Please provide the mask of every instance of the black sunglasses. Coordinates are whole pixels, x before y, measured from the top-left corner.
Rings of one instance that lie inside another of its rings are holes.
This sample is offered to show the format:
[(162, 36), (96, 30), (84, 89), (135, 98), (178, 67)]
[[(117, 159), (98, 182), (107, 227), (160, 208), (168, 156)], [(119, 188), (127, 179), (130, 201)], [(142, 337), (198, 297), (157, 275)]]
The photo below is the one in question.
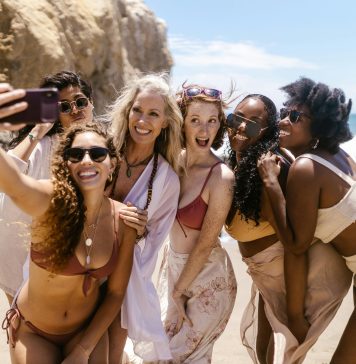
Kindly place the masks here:
[(109, 149), (102, 147), (96, 147), (88, 148), (72, 147), (74, 148), (69, 148), (64, 151), (64, 160), (69, 161), (73, 163), (77, 163), (82, 161), (86, 153), (88, 153), (92, 161), (97, 162), (103, 162), (109, 153)]
[(77, 110), (81, 110), (87, 107), (89, 103), (89, 102), (88, 98), (84, 97), (80, 97), (75, 100), (70, 102), (68, 101), (60, 101), (59, 104), (59, 111), (62, 113), (68, 114), (68, 113), (72, 112), (73, 108), (73, 104), (74, 104)]
[(228, 127), (232, 129), (238, 129), (240, 125), (244, 122), (246, 124), (245, 129), (245, 133), (247, 137), (252, 138), (257, 137), (261, 132), (262, 131), (268, 128), (269, 127), (263, 128), (258, 122), (242, 117), (242, 116), (232, 113), (227, 116), (226, 122)]
[(288, 117), (291, 123), (296, 123), (298, 122), (300, 117), (304, 115), (305, 116), (308, 118), (310, 118), (311, 117), (302, 112), (300, 112), (296, 110), (291, 110), (287, 108), (284, 108), (280, 109), (280, 118), (281, 120), (286, 118)]

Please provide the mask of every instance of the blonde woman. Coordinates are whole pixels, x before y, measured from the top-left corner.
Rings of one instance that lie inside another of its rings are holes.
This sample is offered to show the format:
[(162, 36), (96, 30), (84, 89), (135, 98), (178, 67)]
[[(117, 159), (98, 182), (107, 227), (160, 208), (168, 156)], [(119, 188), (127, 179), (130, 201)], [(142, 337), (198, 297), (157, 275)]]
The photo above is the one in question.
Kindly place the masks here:
[(134, 265), (121, 314), (121, 324), (124, 330), (119, 327), (120, 317), (110, 328), (110, 356), (112, 364), (119, 362), (119, 355), (126, 336), (126, 329), (134, 344), (135, 353), (146, 361), (171, 358), (168, 342), (161, 321), (159, 300), (151, 279), (156, 264), (158, 252), (168, 233), (175, 217), (179, 197), (178, 158), (182, 148), (181, 139), (182, 116), (169, 86), (166, 75), (151, 74), (136, 78), (128, 83), (110, 109), (106, 119), (111, 122), (115, 146), (121, 157), (121, 164), (107, 193), (114, 199), (126, 203), (129, 207), (121, 214), (126, 224), (136, 229), (139, 236), (135, 250)]

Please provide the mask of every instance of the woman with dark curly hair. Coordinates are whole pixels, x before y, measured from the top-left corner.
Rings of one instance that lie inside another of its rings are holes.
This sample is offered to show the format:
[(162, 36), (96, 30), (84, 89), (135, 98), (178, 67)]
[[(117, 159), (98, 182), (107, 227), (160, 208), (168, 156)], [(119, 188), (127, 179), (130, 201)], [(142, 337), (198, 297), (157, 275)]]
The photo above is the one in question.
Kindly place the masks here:
[[(331, 319), (347, 290), (350, 277), (343, 263), (331, 248), (318, 243), (308, 251), (308, 259), (314, 263), (307, 283), (311, 293), (308, 297), (307, 312), (310, 318), (310, 329), (311, 335), (306, 342), (302, 343), (305, 333), (293, 336), (287, 320), (287, 301), (295, 298), (286, 296), (285, 282), (284, 277), (288, 275), (301, 258), (303, 261), (306, 257), (296, 257), (284, 249), (276, 234), (275, 223), (271, 209), (271, 205), (258, 172), (257, 162), (262, 155), (270, 151), (278, 154), (281, 162), (281, 173), (277, 181), (282, 191), (285, 187), (289, 166), (294, 158), (278, 146), (279, 133), (276, 108), (273, 102), (264, 95), (254, 94), (245, 97), (236, 107), (234, 113), (228, 116), (229, 136), (231, 149), (229, 159), (231, 165), (235, 173), (235, 186), (233, 203), (226, 221), (226, 231), (238, 241), (240, 251), (249, 273), (253, 281), (252, 296), (241, 321), (241, 333), (243, 343), (247, 348), (254, 363), (272, 363), (295, 364), (301, 362), (312, 345)], [(329, 265), (327, 269), (333, 269), (337, 283), (319, 279), (326, 271), (326, 261)], [(319, 307), (323, 304), (328, 308), (319, 313)], [(318, 295), (329, 287), (328, 294)]]
[(178, 95), (178, 102), (184, 119), (183, 132), (185, 148), (181, 154), (181, 164), (186, 168), (180, 172), (181, 192), (175, 221), (171, 230), (158, 282), (163, 321), (167, 332), (174, 363), (210, 363), (215, 342), (224, 330), (232, 312), (236, 295), (236, 282), (231, 262), (225, 250), (221, 247), (219, 235), (231, 204), (233, 180), (233, 172), (212, 152), (221, 146), (226, 129), (224, 110), (226, 105), (219, 90), (204, 87), (197, 85), (185, 85)]
[[(63, 71), (43, 77), (40, 88), (54, 87), (59, 90), (59, 119), (54, 123), (28, 125), (21, 129), (16, 137), (10, 142), (8, 154), (22, 172), (36, 179), (49, 178), (51, 157), (57, 141), (58, 135), (73, 123), (84, 123), (91, 122), (93, 118), (92, 90), (90, 85), (77, 73), (70, 71)], [(25, 238), (28, 234), (28, 226), (32, 219), (14, 204), (9, 197), (0, 192), (0, 287), (6, 294), (10, 304), (23, 279), (23, 267), (27, 254)]]
[[(356, 270), (356, 162), (338, 146), (352, 137), (348, 124), (351, 107), (351, 99), (347, 102), (342, 89), (333, 89), (322, 83), (317, 83), (307, 78), (303, 78), (282, 88), (287, 94), (286, 109), (281, 110), (281, 144), (291, 150), (297, 157), (291, 167), (287, 185), (287, 193), (285, 198), (277, 182), (279, 171), (278, 156), (268, 154), (261, 158), (259, 170), (271, 203), (272, 212), (276, 222), (276, 231), (284, 246), (296, 254), (303, 254), (314, 241), (314, 236), (324, 243), (330, 243), (345, 261), (348, 268), (355, 274)], [(347, 364), (355, 363), (356, 353), (355, 339), (356, 331), (356, 309), (354, 309), (331, 362)], [(309, 319), (306, 314), (307, 300), (305, 296), (305, 278), (306, 266), (302, 264), (298, 275), (291, 276), (291, 292), (297, 297), (295, 310), (298, 314), (293, 318), (302, 322)], [(313, 269), (312, 262), (309, 262), (309, 271)], [(328, 266), (331, 276), (335, 272)], [(321, 311), (326, 307), (320, 307)]]
[[(131, 270), (136, 236), (136, 231), (117, 218), (122, 204), (105, 197), (104, 189), (110, 179), (117, 162), (117, 155), (112, 140), (95, 124), (85, 126), (75, 125), (67, 130), (60, 141), (52, 163), (52, 180), (36, 180), (21, 173), (10, 157), (0, 150), (0, 189), (10, 196), (18, 207), (33, 217), (31, 230), (30, 265), (29, 279), (18, 293), (3, 323), (3, 327), (7, 330), (12, 363), (67, 363), (108, 363), (108, 354), (107, 329), (121, 307)], [(104, 277), (108, 277), (108, 289), (105, 297), (99, 301), (99, 283)]]

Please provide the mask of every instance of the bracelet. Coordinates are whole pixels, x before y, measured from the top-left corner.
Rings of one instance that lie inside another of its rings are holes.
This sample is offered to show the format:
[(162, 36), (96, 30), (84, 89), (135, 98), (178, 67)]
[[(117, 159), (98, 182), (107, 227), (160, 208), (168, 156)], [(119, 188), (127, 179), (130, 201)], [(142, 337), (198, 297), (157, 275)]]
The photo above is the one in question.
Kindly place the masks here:
[(41, 139), (37, 137), (39, 136), (34, 136), (33, 134), (29, 133), (28, 136), (31, 142), (34, 141), (38, 141)]
[(82, 351), (82, 353), (83, 351), (89, 360), (90, 354), (91, 353), (87, 353), (89, 352), (79, 343), (78, 342), (77, 347), (79, 347)]

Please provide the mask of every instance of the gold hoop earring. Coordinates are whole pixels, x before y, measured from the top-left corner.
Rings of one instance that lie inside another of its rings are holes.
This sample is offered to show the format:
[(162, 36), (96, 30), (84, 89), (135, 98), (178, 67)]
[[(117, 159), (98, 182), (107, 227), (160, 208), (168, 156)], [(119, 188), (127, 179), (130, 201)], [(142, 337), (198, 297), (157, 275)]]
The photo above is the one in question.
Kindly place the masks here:
[(108, 176), (108, 181), (110, 184), (113, 180), (113, 173), (110, 173)]

